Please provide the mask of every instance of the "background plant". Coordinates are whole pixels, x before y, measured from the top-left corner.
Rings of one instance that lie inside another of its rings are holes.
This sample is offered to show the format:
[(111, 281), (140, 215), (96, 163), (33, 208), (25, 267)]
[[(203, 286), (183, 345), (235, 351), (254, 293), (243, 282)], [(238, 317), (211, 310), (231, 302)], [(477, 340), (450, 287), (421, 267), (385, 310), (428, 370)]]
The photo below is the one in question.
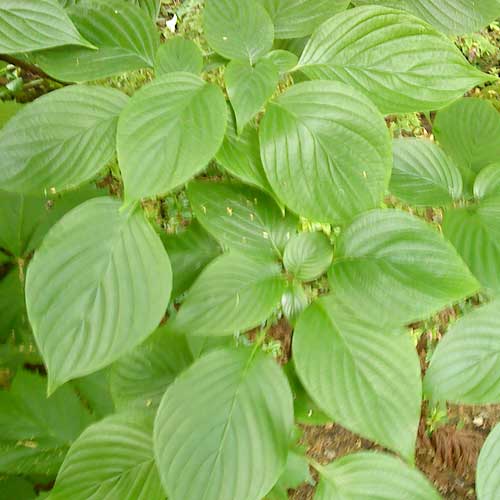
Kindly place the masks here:
[[(462, 97), (473, 88), (492, 93), (498, 78), (471, 65), (448, 35), (461, 35), (463, 51), (473, 43), (467, 36), (500, 16), (500, 5), (494, 0), (472, 7), (469, 2), (422, 0), (418, 2), (323, 0), (209, 0), (170, 7), (179, 16), (200, 12), (203, 22), (185, 37), (171, 35), (177, 17), (157, 29), (160, 1), (92, 0), (0, 0), (0, 58), (5, 62), (6, 96), (22, 94), (37, 98), (28, 104), (0, 102), (0, 258), (1, 352), (7, 389), (1, 392), (0, 470), (7, 498), (35, 497), (32, 483), (50, 485), (49, 499), (117, 498), (250, 500), (287, 498), (287, 489), (312, 481), (309, 466), (315, 471), (316, 499), (355, 498), (439, 498), (439, 494), (413, 464), (423, 398), (433, 407), (445, 403), (500, 404), (500, 312), (497, 296), (500, 289), (500, 115), (488, 101)], [(297, 424), (335, 422), (386, 449), (348, 455), (325, 465), (306, 458)], [(478, 305), (452, 325), (433, 353), (423, 383), (419, 357), (407, 326), (472, 297)], [(477, 477), (478, 498), (493, 499), (497, 489), (499, 437), (495, 428), (480, 454)], [(294, 326), (291, 361), (284, 356), (272, 333), (282, 317)], [(418, 139), (404, 136), (421, 122), (414, 113), (422, 113), (433, 135), (422, 125)]]

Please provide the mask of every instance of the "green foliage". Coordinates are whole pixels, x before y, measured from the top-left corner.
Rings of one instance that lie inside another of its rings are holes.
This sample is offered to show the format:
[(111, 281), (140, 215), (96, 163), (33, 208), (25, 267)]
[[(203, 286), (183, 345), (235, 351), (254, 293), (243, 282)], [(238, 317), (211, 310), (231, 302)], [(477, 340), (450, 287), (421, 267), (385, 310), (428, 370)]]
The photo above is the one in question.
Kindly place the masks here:
[[(26, 103), (0, 102), (0, 495), (28, 499), (37, 495), (33, 485), (48, 485), (50, 499), (285, 500), (288, 490), (317, 479), (315, 499), (371, 498), (432, 500), (440, 496), (412, 465), (423, 396), (433, 408), (444, 408), (446, 401), (470, 404), (500, 403), (500, 317), (500, 118), (494, 105), (463, 94), (495, 95), (498, 79), (471, 65), (447, 35), (479, 30), (500, 14), (498, 1), (401, 0), (289, 0), (214, 0), (166, 3), (155, 0), (0, 0), (0, 52), (3, 95)], [(295, 424), (321, 425), (334, 422), (395, 453), (355, 453), (323, 466), (308, 458)], [(407, 327), (458, 303), (462, 314), (435, 348), (422, 386), (420, 360)], [(498, 492), (498, 429), (493, 430), (477, 462), (478, 499), (492, 500)], [(167, 13), (178, 15), (164, 29)]]

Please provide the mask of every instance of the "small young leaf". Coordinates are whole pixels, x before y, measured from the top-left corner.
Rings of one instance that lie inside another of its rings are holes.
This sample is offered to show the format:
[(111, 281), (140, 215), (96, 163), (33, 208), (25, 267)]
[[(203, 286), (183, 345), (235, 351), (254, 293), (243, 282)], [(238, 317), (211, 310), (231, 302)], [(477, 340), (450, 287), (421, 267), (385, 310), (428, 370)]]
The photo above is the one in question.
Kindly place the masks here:
[(26, 52), (66, 45), (76, 45), (92, 47), (91, 43), (84, 39), (77, 30), (66, 13), (56, 0), (3, 0), (0, 4), (0, 52), (5, 54), (21, 52)]
[(384, 114), (434, 110), (446, 106), (461, 96), (472, 86), (496, 79), (470, 66), (452, 41), (418, 18), (400, 11), (376, 6), (367, 6), (348, 10), (329, 19), (313, 34), (304, 51), (299, 62), (299, 67), (310, 79), (330, 79), (346, 83), (368, 96)]
[(127, 0), (137, 5), (146, 12), (153, 22), (156, 22), (160, 10), (161, 0)]
[(343, 457), (326, 466), (319, 468), (321, 478), (315, 495), (314, 500), (333, 500), (374, 498), (388, 500), (399, 500), (406, 498), (413, 500), (438, 500), (442, 498), (425, 477), (418, 469), (409, 466), (397, 458), (389, 455), (377, 452), (357, 452)]
[(498, 112), (490, 102), (477, 99), (466, 98), (458, 101), (437, 113), (434, 123), (433, 131), (440, 144), (461, 170), (464, 180), (464, 184), (468, 192), (471, 192), (474, 179), (481, 169), (491, 164), (498, 162), (500, 155), (500, 116)]
[(129, 408), (143, 409), (151, 407), (156, 409), (167, 388), (174, 380), (176, 376), (189, 366), (194, 361), (185, 336), (172, 334), (167, 327), (161, 327), (142, 344), (112, 365), (111, 374), (111, 389), (116, 406), (118, 410)]
[(92, 418), (70, 386), (61, 387), (48, 400), (46, 396), (46, 379), (36, 374), (25, 371), (18, 371), (9, 391), (0, 390), (0, 427), (2, 431), (0, 438), (0, 472), (12, 474), (40, 474), (49, 476), (55, 474), (60, 466), (70, 445), (87, 426), (92, 422)]
[(260, 127), (260, 145), (263, 164), (270, 183), (279, 198), (294, 211), (311, 219), (323, 222), (345, 223), (358, 213), (378, 206), (388, 184), (392, 162), (390, 137), (383, 117), (368, 99), (344, 84), (326, 81), (300, 83), (290, 88), (269, 105)]
[(217, 350), (199, 359), (167, 389), (156, 417), (154, 435), (155, 454), (163, 484), (170, 500), (202, 499), (207, 500), (260, 500), (273, 486), (284, 468), (293, 424), (292, 396), (287, 381), (278, 365), (267, 355), (259, 351), (254, 353), (251, 349), (240, 348), (236, 350)]
[(197, 181), (189, 183), (188, 194), (194, 213), (199, 221), (225, 248), (245, 254), (275, 256), (281, 256), (288, 241), (295, 233), (299, 220), (293, 215), (282, 211), (270, 196), (258, 190), (242, 184), (214, 182)]
[(311, 281), (320, 277), (329, 267), (332, 261), (333, 253), (333, 248), (329, 240), (325, 234), (319, 232), (309, 233), (305, 232), (295, 236), (287, 243), (284, 255), (284, 264), (286, 269), (290, 272), (298, 279), (304, 281)]
[(298, 61), (298, 56), (291, 52), (286, 50), (277, 49), (270, 52), (264, 56), (263, 60), (272, 62), (278, 69), (281, 74), (286, 73), (293, 69), (297, 65)]
[(457, 35), (471, 34), (483, 28), (500, 16), (500, 4), (498, 0), (481, 0), (474, 2), (467, 0), (354, 0), (354, 5), (363, 5), (374, 4), (382, 6), (406, 11), (422, 19), (432, 25), (439, 31), (443, 33)]
[(272, 21), (264, 8), (255, 0), (246, 0), (242, 2), (238, 0), (207, 0), (203, 18), (203, 25), (206, 38), (210, 46), (218, 53), (228, 59), (247, 61), (252, 64), (271, 49), (274, 38), (274, 30)]
[(406, 459), (410, 460), (414, 457), (415, 442), (420, 416), (421, 394), (420, 367), (418, 356), (409, 335), (382, 330), (379, 325), (369, 324), (331, 295), (316, 301), (302, 314), (297, 323), (293, 339), (294, 360), (298, 375), (311, 397), (332, 419), (348, 429), (399, 453)]
[(163, 500), (165, 496), (154, 460), (152, 437), (152, 419), (149, 414), (135, 413), (121, 413), (107, 417), (86, 429), (71, 447), (58, 474), (55, 486), (50, 495), (50, 500), (87, 500), (91, 498), (114, 498), (122, 500)]
[(301, 283), (294, 280), (286, 289), (281, 299), (281, 307), (284, 315), (289, 322), (294, 326), (297, 319), (305, 308), (307, 307), (309, 300)]
[(29, 59), (50, 75), (60, 80), (72, 82), (82, 82), (104, 78), (130, 71), (154, 66), (154, 57), (159, 44), (158, 33), (148, 14), (136, 5), (119, 0), (83, 0), (68, 9), (68, 13), (78, 29), (98, 50), (76, 47), (64, 47), (40, 51), (29, 55)]
[(364, 317), (381, 325), (395, 325), (408, 324), (428, 317), (450, 304), (478, 292), (480, 286), (452, 245), (427, 223), (407, 213), (397, 210), (373, 210), (357, 217), (338, 240), (333, 265), (329, 274), (332, 289), (355, 310)]
[(279, 80), (279, 75), (277, 67), (270, 61), (263, 60), (257, 63), (254, 67), (248, 62), (233, 61), (228, 64), (224, 74), (225, 82), (230, 101), (236, 116), (238, 134), (242, 132), (248, 122), (257, 114), (274, 92)]
[[(445, 213), (443, 221), (443, 233), (451, 242), (468, 265), (475, 276), (481, 283), (488, 293), (500, 293), (500, 195), (486, 197), (476, 204), (466, 207), (451, 209)], [(478, 190), (485, 189), (479, 185)]]
[(424, 391), (435, 400), (445, 400), (456, 403), (469, 404), (485, 404), (500, 403), (500, 375), (498, 368), (500, 361), (500, 302), (497, 301), (477, 309), (457, 321), (439, 343), (433, 355), (424, 380)]
[(176, 298), (190, 287), (207, 264), (220, 255), (221, 249), (215, 240), (205, 230), (197, 221), (193, 221), (185, 232), (174, 235), (162, 234), (161, 238), (169, 256), (171, 262), (173, 273), (173, 280), (172, 297)]
[(115, 407), (111, 396), (109, 376), (109, 369), (107, 368), (83, 377), (73, 380), (72, 384), (76, 389), (80, 396), (90, 408), (93, 414), (98, 418), (102, 418), (110, 414), (115, 412)]
[(258, 0), (266, 9), (273, 20), (275, 28), (275, 35), (277, 39), (298, 38), (303, 37), (312, 33), (316, 27), (337, 13), (346, 9), (350, 3), (349, 0)]
[(206, 267), (189, 291), (185, 300), (176, 316), (168, 323), (172, 331), (188, 334), (206, 336), (210, 335), (221, 336), (229, 335), (256, 327), (268, 318), (278, 305), (286, 286), (279, 264), (271, 260), (258, 260), (242, 254), (227, 254), (218, 258)]
[(203, 56), (201, 51), (195, 42), (176, 36), (160, 46), (156, 54), (155, 63), (155, 71), (157, 76), (161, 76), (168, 73), (177, 72), (187, 72), (199, 75), (203, 67)]
[(114, 155), (116, 130), (119, 115), (127, 102), (128, 97), (116, 90), (82, 85), (63, 88), (45, 95), (25, 107), (10, 120), (4, 128), (0, 130), (0, 183), (5, 190), (24, 193), (37, 193), (52, 192), (73, 188), (94, 177)]
[(206, 83), (197, 76), (186, 73), (170, 73), (159, 78), (144, 87), (134, 95), (120, 117), (117, 136), (119, 160), (125, 186), (125, 195), (127, 199), (134, 200), (166, 193), (181, 185), (206, 166), (218, 150), (223, 140), (227, 120), (225, 100), (221, 90), (215, 85)]
[(490, 433), (483, 446), (479, 455), (477, 464), (476, 481), (476, 489), (478, 500), (496, 500), (500, 486), (500, 424), (497, 424)]
[(482, 169), (477, 176), (474, 183), (474, 189), (473, 187), (474, 197), (478, 200), (493, 197), (500, 197), (500, 163), (496, 163)]
[(412, 138), (414, 139), (395, 139), (393, 145), (394, 163), (390, 185), (390, 191), (400, 199), (408, 204), (418, 206), (441, 206), (450, 205), (462, 195), (462, 178), (460, 172), (454, 163), (439, 146), (428, 140)]
[(16, 476), (8, 476), (4, 477), (0, 477), (0, 490), (5, 499), (13, 499), (32, 500), (38, 498), (37, 494), (35, 492), (34, 485), (22, 477)]
[(120, 202), (109, 198), (97, 198), (84, 203), (70, 212), (50, 230), (28, 269), (26, 287), (28, 314), (38, 346), (48, 368), (50, 392), (68, 380), (86, 375), (105, 367), (139, 344), (155, 329), (165, 312), (171, 292), (171, 271), (168, 257), (159, 238), (139, 211), (120, 211)]
[(229, 110), (226, 134), (223, 143), (216, 155), (216, 160), (231, 174), (244, 182), (258, 187), (272, 194), (272, 190), (265, 174), (260, 155), (260, 147), (257, 127), (250, 123), (239, 135), (236, 130), (236, 120), (233, 113)]

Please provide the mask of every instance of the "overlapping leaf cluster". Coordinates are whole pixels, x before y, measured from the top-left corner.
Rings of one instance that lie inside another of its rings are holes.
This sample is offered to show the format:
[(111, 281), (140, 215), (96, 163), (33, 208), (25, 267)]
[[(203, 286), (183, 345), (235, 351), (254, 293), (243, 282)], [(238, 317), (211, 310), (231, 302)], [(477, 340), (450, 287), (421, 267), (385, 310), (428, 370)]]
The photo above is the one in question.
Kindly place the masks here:
[[(162, 44), (154, 23), (161, 2), (144, 0), (0, 0), (0, 53), (36, 67), (66, 85), (19, 109), (0, 129), (0, 261), (7, 273), (0, 283), (2, 360), (11, 369), (44, 363), (48, 378), (19, 369), (9, 390), (1, 392), (0, 473), (58, 475), (49, 499), (91, 499), (250, 500), (287, 498), (286, 490), (312, 479), (293, 424), (333, 421), (397, 454), (366, 452), (343, 457), (328, 465), (313, 464), (320, 476), (315, 498), (440, 498), (431, 485), (412, 465), (422, 399), (478, 404), (500, 402), (500, 179), (500, 116), (487, 102), (461, 97), (471, 88), (497, 79), (470, 66), (447, 35), (468, 33), (500, 16), (500, 3), (435, 0), (404, 1), (292, 0), (205, 0), (202, 29), (213, 54), (203, 54), (193, 41), (175, 37)], [(487, 303), (454, 324), (435, 352), (422, 386), (420, 362), (406, 326), (480, 292)], [(142, 207), (185, 188), (195, 220), (179, 235), (160, 234)], [(435, 111), (434, 139), (391, 139), (385, 120), (386, 114)], [(499, 429), (491, 434), (478, 462), (478, 496), (492, 500), (498, 489)], [(292, 360), (282, 369), (266, 348), (273, 322), (282, 315), (294, 326)], [(141, 68), (152, 68), (155, 78), (130, 97), (94, 81)], [(411, 213), (383, 205), (389, 192), (410, 206), (443, 208), (443, 233)], [(123, 196), (113, 196), (93, 183), (116, 158)], [(23, 492), (30, 485), (10, 475), (4, 487)], [(212, 68), (218, 59), (224, 81), (214, 82)], [(216, 175), (203, 174), (214, 160)]]

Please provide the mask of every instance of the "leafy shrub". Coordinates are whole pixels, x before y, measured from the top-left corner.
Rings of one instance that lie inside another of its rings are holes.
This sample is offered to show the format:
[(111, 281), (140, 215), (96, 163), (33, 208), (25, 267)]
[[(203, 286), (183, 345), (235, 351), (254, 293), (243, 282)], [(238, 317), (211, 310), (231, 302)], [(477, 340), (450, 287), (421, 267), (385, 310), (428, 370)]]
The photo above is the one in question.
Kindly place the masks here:
[[(461, 97), (472, 88), (497, 80), (471, 66), (446, 34), (462, 35), (482, 27), (500, 15), (498, 2), (361, 0), (349, 9), (349, 0), (205, 0), (202, 32), (213, 52), (203, 53), (194, 41), (173, 36), (162, 45), (155, 25), (160, 1), (92, 0), (0, 0), (0, 52), (3, 59), (61, 83), (59, 88), (22, 107), (1, 102), (0, 171), (1, 356), (5, 368), (16, 373), (9, 390), (0, 391), (0, 469), (7, 498), (35, 497), (31, 484), (21, 477), (57, 478), (49, 499), (89, 499), (253, 500), (287, 498), (287, 489), (311, 480), (309, 464), (318, 472), (317, 500), (343, 498), (432, 499), (440, 496), (413, 464), (422, 400), (475, 404), (500, 403), (500, 175), (500, 116), (488, 102)], [(360, 452), (321, 466), (305, 457), (296, 424), (334, 422), (386, 448), (386, 452)], [(422, 384), (420, 361), (406, 326), (480, 293), (483, 304), (457, 321), (437, 346)], [(433, 120), (435, 139), (391, 139), (384, 117), (389, 114), (438, 111)], [(500, 438), (498, 426), (490, 435), (478, 461), (477, 492), (481, 500), (494, 499), (498, 489)], [(274, 358), (273, 325), (283, 316), (294, 326), (292, 359), (283, 369)], [(145, 84), (130, 97), (110, 85), (110, 77), (146, 68)], [(434, 207), (442, 232), (414, 212)], [(389, 192), (408, 209), (391, 208), (383, 201)], [(165, 218), (186, 230), (164, 232)]]

